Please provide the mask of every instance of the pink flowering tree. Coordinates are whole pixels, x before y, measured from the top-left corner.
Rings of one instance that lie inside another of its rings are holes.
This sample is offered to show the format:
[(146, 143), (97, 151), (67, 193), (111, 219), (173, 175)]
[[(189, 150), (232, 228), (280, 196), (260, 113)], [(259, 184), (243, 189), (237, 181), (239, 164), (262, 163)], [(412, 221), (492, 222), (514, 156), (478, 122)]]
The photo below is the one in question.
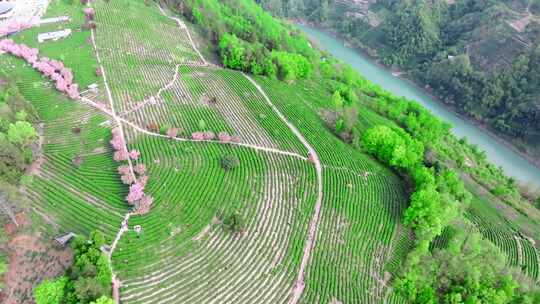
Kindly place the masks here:
[(144, 195), (142, 199), (141, 198), (140, 202), (142, 205), (146, 205), (148, 206), (152, 204), (154, 199), (153, 198), (153, 197), (148, 195)]
[(123, 175), (121, 176), (121, 180), (124, 184), (129, 185), (133, 184), (135, 181), (135, 179), (133, 175), (128, 173), (128, 174)]
[(219, 142), (220, 141), (224, 143), (229, 143), (231, 141), (232, 137), (226, 132), (220, 132), (218, 135)]
[(39, 58), (39, 49), (31, 48), (24, 44), (16, 44), (12, 39), (4, 39), (0, 41), (0, 51), (6, 52), (15, 56), (23, 59), (27, 62), (32, 65), (33, 68), (39, 71), (52, 80), (55, 81), (55, 88), (59, 91), (68, 95), (68, 97), (75, 100), (80, 96), (78, 84), (73, 83), (74, 78), (71, 70), (65, 67), (61, 61), (51, 60), (46, 57)]
[(144, 175), (145, 176), (140, 176), (138, 180), (140, 184), (144, 187), (145, 187), (148, 181), (148, 176)]
[(178, 129), (176, 128), (169, 128), (166, 133), (167, 136), (171, 138), (173, 138), (177, 137), (178, 133)]
[(129, 166), (125, 165), (122, 165), (117, 168), (118, 173), (121, 175), (125, 175), (130, 173), (130, 169)]
[(144, 164), (140, 163), (141, 164), (137, 164), (134, 168), (134, 170), (137, 174), (142, 175), (146, 173), (146, 166)]
[(205, 140), (213, 140), (215, 137), (215, 133), (211, 131), (205, 131), (207, 132), (203, 132), (204, 141)]
[(95, 10), (93, 8), (89, 7), (85, 8), (84, 7), (83, 11), (88, 21), (89, 20), (94, 20), (95, 16)]
[(112, 135), (112, 138), (110, 142), (111, 146), (117, 151), (126, 149), (126, 145), (123, 138), (122, 137), (119, 128), (115, 128), (111, 131)]
[(191, 139), (198, 140), (204, 140), (205, 138), (204, 133), (202, 132), (195, 132), (193, 133), (192, 133), (191, 137), (193, 138)]
[(144, 186), (140, 182), (136, 182), (130, 186), (129, 192), (127, 196), (126, 197), (126, 201), (131, 204), (133, 204), (141, 199), (144, 195)]
[(125, 161), (129, 159), (129, 154), (128, 152), (124, 150), (122, 150), (114, 152), (113, 157), (114, 160), (118, 162), (121, 161)]
[(133, 160), (138, 160), (140, 156), (140, 152), (137, 150), (134, 149), (129, 152), (129, 157)]

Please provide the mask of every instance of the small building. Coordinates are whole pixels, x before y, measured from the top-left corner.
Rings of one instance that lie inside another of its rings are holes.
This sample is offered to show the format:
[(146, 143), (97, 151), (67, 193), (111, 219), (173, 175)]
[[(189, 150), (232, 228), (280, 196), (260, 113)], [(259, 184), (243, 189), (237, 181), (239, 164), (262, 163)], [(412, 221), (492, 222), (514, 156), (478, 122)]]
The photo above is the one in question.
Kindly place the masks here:
[(3, 19), (5, 19), (11, 17), (14, 11), (15, 4), (13, 3), (15, 2), (4, 0), (0, 0), (0, 20)]
[(57, 17), (41, 19), (38, 21), (38, 25), (48, 24), (52, 23), (63, 22), (68, 22), (70, 21), (70, 17), (66, 16), (61, 16)]
[(63, 235), (56, 238), (55, 239), (56, 244), (62, 247), (64, 247), (76, 236), (75, 233), (71, 232), (68, 233)]
[(88, 90), (92, 91), (93, 92), (97, 92), (98, 88), (98, 84), (94, 83), (92, 84), (91, 84), (87, 86)]
[(134, 231), (139, 235), (142, 231), (142, 227), (139, 225), (135, 225), (134, 227)]
[(65, 29), (65, 30), (43, 33), (38, 34), (38, 42), (41, 43), (50, 40), (56, 41), (60, 39), (65, 38), (71, 35), (72, 32), (71, 29)]
[(100, 248), (101, 252), (106, 255), (109, 256), (110, 256), (111, 251), (111, 247), (108, 245), (102, 245)]

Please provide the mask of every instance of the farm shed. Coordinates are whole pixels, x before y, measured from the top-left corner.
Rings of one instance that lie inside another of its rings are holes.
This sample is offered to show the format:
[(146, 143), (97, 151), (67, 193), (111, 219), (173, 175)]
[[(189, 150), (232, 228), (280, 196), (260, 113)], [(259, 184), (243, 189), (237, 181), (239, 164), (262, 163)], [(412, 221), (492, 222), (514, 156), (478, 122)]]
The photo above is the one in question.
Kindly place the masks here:
[(38, 34), (38, 43), (42, 43), (48, 40), (58, 40), (62, 38), (68, 37), (71, 33), (71, 29), (66, 29), (60, 31), (50, 32)]
[(13, 12), (13, 7), (14, 9), (15, 5), (14, 3), (9, 1), (10, 2), (3, 0), (5, 1), (0, 0), (0, 19), (2, 19), (7, 18), (11, 16)]

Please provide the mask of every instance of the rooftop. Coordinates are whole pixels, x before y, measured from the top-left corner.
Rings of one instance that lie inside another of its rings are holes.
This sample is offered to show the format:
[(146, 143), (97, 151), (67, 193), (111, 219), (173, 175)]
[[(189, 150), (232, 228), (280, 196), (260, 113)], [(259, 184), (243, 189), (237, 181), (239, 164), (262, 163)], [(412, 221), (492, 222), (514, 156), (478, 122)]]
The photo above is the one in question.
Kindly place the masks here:
[(2, 1), (0, 0), (0, 15), (7, 13), (13, 9), (14, 5), (12, 2)]

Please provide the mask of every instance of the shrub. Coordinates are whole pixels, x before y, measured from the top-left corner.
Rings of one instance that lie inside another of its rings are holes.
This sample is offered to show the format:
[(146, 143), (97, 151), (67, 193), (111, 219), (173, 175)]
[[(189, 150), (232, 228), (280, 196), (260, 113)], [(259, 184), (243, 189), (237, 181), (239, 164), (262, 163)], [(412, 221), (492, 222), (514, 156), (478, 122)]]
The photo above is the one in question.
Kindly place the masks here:
[(239, 209), (229, 213), (225, 213), (221, 215), (222, 220), (223, 228), (227, 231), (234, 233), (238, 233), (242, 231), (244, 228), (245, 224), (241, 213)]
[(61, 277), (53, 281), (47, 280), (40, 283), (34, 290), (34, 295), (36, 304), (58, 304), (62, 303), (64, 296), (66, 286), (68, 282), (68, 277)]
[(232, 155), (224, 155), (220, 160), (220, 164), (222, 168), (228, 171), (233, 169), (239, 166), (239, 160), (236, 156)]

